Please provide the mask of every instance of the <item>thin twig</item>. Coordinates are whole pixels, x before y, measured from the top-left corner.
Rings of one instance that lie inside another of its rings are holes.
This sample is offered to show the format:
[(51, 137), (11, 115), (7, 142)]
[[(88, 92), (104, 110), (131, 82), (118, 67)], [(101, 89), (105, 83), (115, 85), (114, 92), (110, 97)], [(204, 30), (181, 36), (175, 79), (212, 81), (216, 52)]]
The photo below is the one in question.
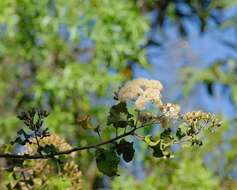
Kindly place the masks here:
[(90, 145), (82, 147), (75, 147), (71, 149), (50, 154), (43, 155), (39, 154), (32, 155), (26, 154), (13, 154), (9, 153), (5, 154), (0, 154), (0, 158), (4, 158), (21, 159), (43, 159), (54, 158), (54, 156), (61, 155), (70, 154), (74, 152), (79, 151), (91, 149), (94, 149), (104, 145), (112, 143), (118, 140), (127, 136), (134, 135), (134, 132), (139, 129), (143, 128), (152, 124), (156, 124), (157, 122), (158, 121), (151, 123), (145, 123), (138, 127), (134, 127), (132, 130), (109, 140), (98, 143), (99, 144)]
[(145, 137), (134, 132), (134, 136), (140, 140), (144, 141), (144, 139)]
[(34, 131), (35, 137), (37, 144), (38, 148), (40, 148), (41, 147), (39, 141), (39, 139), (38, 139), (36, 131)]
[[(130, 135), (133, 135), (135, 130), (139, 129), (140, 127), (139, 128), (135, 128), (128, 132), (124, 134), (118, 136), (109, 140), (93, 145), (90, 145), (82, 147), (76, 147), (68, 150), (56, 152), (56, 153), (44, 155), (37, 154), (33, 155), (25, 154), (22, 155), (18, 154), (0, 154), (0, 158), (4, 158), (27, 159), (44, 159), (53, 158), (55, 156), (59, 155), (70, 154), (77, 151), (92, 149), (108, 144), (112, 143), (120, 139)], [(143, 127), (145, 126), (141, 126)]]
[(118, 128), (116, 126), (116, 138), (118, 135)]

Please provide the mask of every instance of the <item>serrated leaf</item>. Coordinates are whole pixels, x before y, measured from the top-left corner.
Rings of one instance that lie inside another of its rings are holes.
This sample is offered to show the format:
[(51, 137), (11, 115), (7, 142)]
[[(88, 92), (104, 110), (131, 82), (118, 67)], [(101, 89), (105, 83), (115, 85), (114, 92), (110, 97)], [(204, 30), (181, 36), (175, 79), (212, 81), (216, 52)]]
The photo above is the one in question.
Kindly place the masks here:
[(101, 148), (100, 148), (96, 150), (96, 155), (95, 153), (96, 159), (97, 167), (99, 170), (101, 172), (106, 175), (110, 177), (117, 175), (118, 175), (117, 173), (118, 169), (118, 165), (120, 160), (113, 149), (108, 149), (108, 150)]
[(110, 125), (112, 124), (114, 127), (119, 128), (123, 128), (127, 127), (128, 123), (128, 119), (132, 117), (131, 113), (130, 115), (127, 109), (126, 104), (125, 102), (119, 102), (118, 104), (111, 107), (109, 112), (109, 116), (107, 118), (107, 124)]
[(122, 155), (123, 159), (127, 162), (129, 162), (133, 159), (135, 151), (133, 147), (133, 142), (129, 142), (123, 139), (119, 142), (120, 143), (116, 145), (116, 150), (119, 155)]

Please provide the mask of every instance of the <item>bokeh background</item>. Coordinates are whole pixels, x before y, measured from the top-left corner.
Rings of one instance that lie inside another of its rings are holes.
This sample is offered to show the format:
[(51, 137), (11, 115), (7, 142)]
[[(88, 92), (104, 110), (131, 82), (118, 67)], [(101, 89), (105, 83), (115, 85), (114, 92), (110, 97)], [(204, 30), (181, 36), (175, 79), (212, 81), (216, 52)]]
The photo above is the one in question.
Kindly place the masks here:
[[(108, 109), (114, 103), (113, 93), (122, 83), (133, 78), (142, 77), (159, 80), (164, 84), (163, 100), (180, 104), (183, 111), (196, 110), (200, 109), (217, 114), (224, 121), (223, 125), (217, 132), (206, 137), (204, 145), (198, 149), (191, 147), (177, 151), (174, 159), (168, 160), (151, 158), (142, 143), (137, 143), (135, 159), (129, 164), (121, 163), (122, 167), (119, 172), (120, 176), (111, 179), (100, 174), (97, 170), (93, 155), (90, 151), (78, 153), (77, 162), (82, 171), (85, 182), (84, 189), (141, 190), (213, 190), (219, 189), (226, 190), (237, 189), (237, 27), (237, 0), (231, 0), (66, 0), (1, 0), (0, 5), (0, 145), (10, 141), (22, 124), (17, 120), (16, 115), (19, 111), (35, 106), (44, 108), (52, 112), (45, 123), (51, 132), (59, 134), (67, 139), (73, 146), (82, 146), (96, 142), (98, 139), (95, 133), (89, 130), (85, 130), (78, 126), (77, 119), (86, 115), (90, 115), (93, 125), (100, 125), (107, 129), (106, 120)], [(103, 138), (108, 138), (112, 135), (109, 128)], [(2, 176), (2, 184), (8, 180), (8, 176)], [(1, 189), (5, 188), (3, 184)]]

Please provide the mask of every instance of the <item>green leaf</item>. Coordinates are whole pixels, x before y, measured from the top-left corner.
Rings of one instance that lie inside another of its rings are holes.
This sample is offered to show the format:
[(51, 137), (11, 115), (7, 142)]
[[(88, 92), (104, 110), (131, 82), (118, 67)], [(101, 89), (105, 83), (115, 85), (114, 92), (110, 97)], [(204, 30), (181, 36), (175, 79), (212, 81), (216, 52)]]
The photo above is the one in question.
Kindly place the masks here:
[(114, 127), (119, 128), (123, 128), (127, 127), (129, 118), (133, 117), (132, 116), (128, 111), (125, 102), (119, 102), (118, 104), (111, 107), (109, 112), (109, 116), (107, 118), (107, 124), (110, 125), (112, 124)]
[(160, 135), (160, 139), (167, 140), (172, 140), (173, 139), (173, 135), (172, 137), (171, 132), (172, 132), (170, 128), (168, 128), (164, 130)]
[(13, 142), (12, 140), (11, 145), (17, 144), (24, 145), (25, 145), (27, 141), (26, 140), (21, 138), (22, 137), (17, 137)]
[(58, 159), (60, 163), (64, 163), (68, 162), (69, 158), (68, 155), (60, 155), (59, 154)]
[(149, 135), (145, 136), (145, 139), (144, 139), (147, 144), (151, 147), (157, 146), (160, 141), (160, 140), (155, 141), (151, 140), (151, 135)]
[(176, 136), (179, 140), (186, 136), (186, 133), (180, 128), (178, 128), (176, 132)]
[(203, 145), (203, 142), (201, 140), (197, 139), (192, 139), (191, 144), (192, 146), (196, 145), (201, 146)]
[(151, 147), (153, 150), (153, 156), (159, 158), (168, 158), (172, 157), (171, 153), (168, 151), (169, 145), (162, 143), (162, 140), (157, 146)]
[(116, 152), (112, 149), (108, 149), (108, 150), (101, 148), (100, 148), (96, 150), (96, 159), (97, 167), (99, 170), (101, 172), (106, 175), (110, 177), (117, 175), (118, 165), (120, 160), (116, 154)]
[(29, 139), (33, 136), (28, 134), (22, 129), (21, 129), (17, 132), (18, 136), (15, 140), (11, 142), (11, 145), (16, 144), (25, 145), (28, 141), (29, 143)]
[(148, 135), (145, 137), (145, 141), (153, 151), (153, 156), (159, 158), (169, 158), (171, 157), (171, 153), (168, 151), (171, 144), (172, 143), (165, 143), (163, 139), (160, 139), (154, 142), (149, 138), (152, 136)]
[(116, 148), (117, 152), (120, 156), (121, 154), (123, 158), (126, 162), (130, 162), (133, 159), (135, 151), (133, 147), (133, 142), (129, 142), (123, 139), (116, 145)]
[(160, 144), (157, 145), (152, 147), (153, 151), (153, 156), (159, 158), (163, 157), (164, 155), (163, 150), (161, 150), (160, 145)]
[(48, 144), (44, 146), (42, 146), (44, 147), (40, 146), (37, 151), (42, 154), (54, 154), (58, 151), (56, 147), (52, 144)]
[(10, 153), (11, 146), (9, 145), (11, 144), (4, 144), (0, 147), (0, 151), (5, 154)]

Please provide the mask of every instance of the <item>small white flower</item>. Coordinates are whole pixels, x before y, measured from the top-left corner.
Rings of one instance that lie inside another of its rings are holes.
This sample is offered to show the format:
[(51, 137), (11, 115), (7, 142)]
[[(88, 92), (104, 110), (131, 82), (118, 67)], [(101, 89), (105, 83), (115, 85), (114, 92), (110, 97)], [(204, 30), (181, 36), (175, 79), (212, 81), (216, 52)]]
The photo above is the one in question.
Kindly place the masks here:
[(120, 101), (135, 100), (142, 94), (143, 94), (143, 90), (138, 86), (134, 86), (130, 84), (125, 85), (127, 86), (123, 86), (125, 87), (121, 89), (118, 94), (118, 97)]
[(144, 110), (146, 105), (146, 104), (150, 101), (142, 96), (138, 97), (138, 98), (135, 102), (135, 106), (137, 110)]
[(163, 105), (160, 108), (161, 112), (165, 115), (164, 116), (170, 119), (177, 119), (179, 117), (180, 109), (181, 109), (179, 105), (170, 103), (167, 103)]

